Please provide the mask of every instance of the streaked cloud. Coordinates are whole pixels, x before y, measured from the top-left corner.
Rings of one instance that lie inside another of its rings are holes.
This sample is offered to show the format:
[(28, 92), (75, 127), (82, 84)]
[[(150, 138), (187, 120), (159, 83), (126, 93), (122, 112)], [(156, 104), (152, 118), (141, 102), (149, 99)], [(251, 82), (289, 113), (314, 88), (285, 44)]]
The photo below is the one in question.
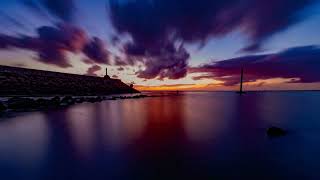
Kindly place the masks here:
[(241, 68), (244, 68), (245, 76), (245, 82), (255, 82), (259, 80), (263, 80), (277, 78), (290, 79), (289, 83), (311, 83), (320, 82), (320, 46), (304, 46), (302, 47), (297, 47), (288, 49), (278, 53), (270, 54), (247, 56), (224, 60), (202, 65), (198, 67), (189, 68), (189, 73), (201, 73), (203, 74), (194, 77), (195, 80), (206, 79), (214, 79), (223, 82), (223, 85), (228, 86), (232, 86), (239, 83)]

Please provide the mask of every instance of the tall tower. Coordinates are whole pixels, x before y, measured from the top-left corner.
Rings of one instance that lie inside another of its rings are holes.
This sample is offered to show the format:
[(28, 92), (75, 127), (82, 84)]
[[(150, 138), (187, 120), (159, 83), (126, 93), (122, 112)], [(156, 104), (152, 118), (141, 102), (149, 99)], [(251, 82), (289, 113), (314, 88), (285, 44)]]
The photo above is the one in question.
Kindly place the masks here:
[(240, 94), (244, 94), (245, 92), (243, 90), (243, 84), (244, 74), (244, 70), (242, 66), (241, 70), (241, 74), (240, 85), (240, 91), (237, 92)]
[(241, 73), (240, 86), (240, 93), (243, 93), (243, 68), (241, 68)]
[(110, 79), (109, 75), (108, 77), (108, 72), (106, 67), (105, 72), (106, 70), (104, 78), (106, 79)]

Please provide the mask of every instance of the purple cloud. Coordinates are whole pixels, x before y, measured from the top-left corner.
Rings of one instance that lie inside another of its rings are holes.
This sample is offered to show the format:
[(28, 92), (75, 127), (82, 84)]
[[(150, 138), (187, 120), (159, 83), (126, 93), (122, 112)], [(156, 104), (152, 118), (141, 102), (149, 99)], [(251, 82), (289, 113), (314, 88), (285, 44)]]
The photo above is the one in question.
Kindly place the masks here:
[[(307, 6), (316, 0), (262, 0), (258, 1), (254, 0), (201, 0), (197, 1), (193, 0), (164, 0), (142, 1), (129, 1), (125, 2), (117, 0), (110, 0), (109, 6), (112, 23), (119, 34), (129, 34), (132, 38), (132, 42), (126, 43), (123, 48), (124, 53), (128, 56), (123, 60), (129, 64), (128, 60), (144, 62), (147, 69), (139, 72), (138, 76), (144, 78), (166, 77), (171, 78), (183, 77), (186, 66), (182, 65), (187, 62), (187, 58), (183, 63), (175, 58), (175, 53), (171, 52), (162, 55), (168, 45), (173, 47), (180, 42), (203, 44), (211, 38), (225, 35), (236, 29), (241, 29), (247, 34), (251, 41), (249, 45), (242, 50), (247, 51), (256, 51), (260, 49), (262, 43), (268, 38), (276, 33), (286, 29), (291, 25), (301, 21), (303, 17), (300, 12)], [(177, 47), (170, 50), (178, 52)], [(178, 75), (173, 75), (176, 69)]]
[[(92, 63), (108, 64), (108, 52), (101, 40), (95, 37), (91, 42), (86, 33), (81, 29), (73, 25), (65, 23), (60, 23), (54, 27), (48, 26), (44, 26), (37, 29), (38, 35), (34, 37), (28, 36), (11, 36), (0, 34), (0, 48), (5, 49), (12, 48), (17, 48), (29, 50), (34, 51), (38, 54), (37, 60), (43, 63), (54, 65), (63, 68), (71, 67), (72, 66), (66, 56), (67, 52), (76, 53), (74, 54), (83, 53), (88, 57)], [(85, 61), (89, 63), (89, 60)]]
[(95, 62), (90, 59), (86, 58), (82, 60), (85, 64), (95, 64), (93, 63)]
[(34, 37), (26, 36), (16, 36), (18, 37), (4, 35), (0, 35), (0, 48), (9, 48), (11, 47), (25, 49), (37, 52), (39, 57), (36, 59), (43, 63), (55, 65), (62, 68), (71, 67), (71, 65), (66, 57), (66, 52), (70, 52), (77, 53), (81, 52), (86, 42), (87, 37), (85, 32), (78, 28), (74, 26), (67, 24), (58, 24), (56, 27), (44, 26), (37, 29), (38, 36)]
[(91, 41), (87, 43), (83, 50), (84, 54), (88, 56), (87, 57), (94, 61), (94, 62), (102, 64), (109, 64), (109, 52), (106, 47), (106, 46), (100, 38), (94, 37)]
[(266, 38), (273, 34), (286, 29), (291, 25), (296, 23), (302, 20), (301, 10), (316, 0), (262, 0), (258, 1), (254, 0), (220, 0), (216, 1), (208, 0), (169, 0), (137, 1), (129, 1), (125, 3), (118, 0), (110, 0), (110, 6), (112, 22), (119, 33), (128, 33), (132, 36), (135, 43), (139, 42), (140, 46), (136, 46), (135, 52), (141, 53), (152, 44), (162, 41), (166, 41), (170, 37), (188, 42), (192, 42), (205, 41), (212, 37), (224, 35), (237, 28), (242, 27), (251, 39), (255, 46)]
[(168, 42), (165, 44), (154, 44), (147, 48), (141, 48), (138, 44), (130, 43), (125, 44), (123, 51), (127, 56), (124, 58), (116, 57), (113, 64), (120, 66), (132, 66), (137, 64), (137, 62), (144, 64), (144, 69), (137, 72), (136, 74), (139, 78), (150, 79), (158, 78), (162, 80), (162, 79), (166, 78), (171, 79), (178, 79), (186, 76), (187, 72), (188, 62), (190, 55), (186, 50), (182, 44), (178, 46), (173, 44), (173, 42)]
[(94, 65), (89, 68), (88, 69), (86, 75), (93, 76), (97, 76), (96, 72), (101, 70), (101, 67), (97, 65)]
[(263, 80), (275, 78), (280, 78), (293, 79), (289, 82), (302, 83), (309, 83), (320, 82), (320, 46), (305, 46), (299, 47), (291, 48), (281, 52), (272, 54), (258, 55), (240, 57), (207, 64), (197, 67), (190, 68), (188, 73), (204, 73), (204, 75), (194, 77), (195, 80), (206, 79), (213, 79), (223, 81), (225, 86), (231, 86), (239, 83), (239, 79), (241, 68), (244, 67), (245, 79), (246, 82), (254, 82), (258, 80)]
[(129, 64), (124, 60), (123, 60), (118, 56), (114, 56), (114, 65), (119, 66), (125, 66)]
[(163, 48), (159, 49), (149, 49), (148, 52), (141, 61), (145, 64), (145, 69), (137, 72), (139, 78), (149, 79), (153, 79), (158, 77), (161, 81), (165, 78), (172, 79), (179, 79), (185, 77), (187, 73), (188, 62), (187, 62), (190, 56), (186, 49), (182, 45), (176, 49), (172, 43)]
[(116, 70), (120, 71), (124, 71), (124, 68), (122, 67), (120, 67)]

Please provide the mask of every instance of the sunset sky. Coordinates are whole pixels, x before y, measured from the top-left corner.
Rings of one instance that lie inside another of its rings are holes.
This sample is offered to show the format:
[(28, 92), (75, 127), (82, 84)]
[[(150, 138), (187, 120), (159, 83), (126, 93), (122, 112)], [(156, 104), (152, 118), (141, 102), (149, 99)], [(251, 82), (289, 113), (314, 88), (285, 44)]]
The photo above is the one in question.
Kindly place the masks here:
[(107, 66), (109, 75), (113, 78), (118, 78), (127, 83), (134, 83), (136, 88), (143, 90), (235, 90), (238, 86), (241, 67), (244, 67), (246, 85), (246, 89), (259, 90), (320, 89), (320, 0), (314, 0), (89, 0), (1, 0), (0, 5), (0, 65), (6, 65), (53, 71), (103, 76)]

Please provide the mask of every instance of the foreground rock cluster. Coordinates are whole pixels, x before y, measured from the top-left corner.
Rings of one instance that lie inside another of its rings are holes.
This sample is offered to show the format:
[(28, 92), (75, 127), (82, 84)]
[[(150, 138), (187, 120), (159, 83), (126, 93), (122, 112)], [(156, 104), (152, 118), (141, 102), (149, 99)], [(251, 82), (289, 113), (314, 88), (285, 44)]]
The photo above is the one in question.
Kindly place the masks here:
[(75, 96), (91, 96), (128, 93), (138, 93), (138, 91), (127, 85), (118, 79), (111, 79), (107, 74), (104, 78), (100, 77), (88, 76), (62, 73), (29, 69), (12, 67), (4, 66), (0, 66), (0, 96), (53, 96), (57, 95), (64, 96), (68, 95)]
[(0, 112), (4, 112), (8, 110), (36, 110), (49, 109), (63, 107), (71, 106), (72, 105), (86, 102), (91, 103), (101, 102), (107, 100), (128, 99), (136, 99), (148, 97), (150, 96), (142, 95), (137, 95), (135, 96), (118, 96), (106, 97), (102, 96), (92, 97), (78, 97), (66, 96), (62, 98), (58, 96), (51, 98), (37, 98), (39, 99), (27, 98), (15, 97), (11, 98), (4, 102), (0, 102)]

